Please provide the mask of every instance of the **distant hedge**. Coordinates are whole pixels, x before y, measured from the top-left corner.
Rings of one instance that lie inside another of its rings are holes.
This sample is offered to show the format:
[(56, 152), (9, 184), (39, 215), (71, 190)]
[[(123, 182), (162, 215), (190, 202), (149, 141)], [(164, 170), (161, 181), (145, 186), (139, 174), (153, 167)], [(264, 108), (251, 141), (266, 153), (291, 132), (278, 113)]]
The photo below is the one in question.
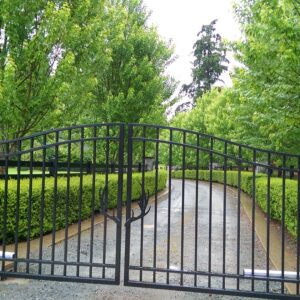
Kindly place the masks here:
[[(10, 179), (8, 183), (6, 233), (6, 243), (14, 241), (15, 237), (17, 205), (17, 180)], [(30, 239), (39, 236), (40, 232), (40, 214), (42, 202), (42, 179), (32, 179), (31, 211), (30, 234)], [(22, 179), (20, 182), (20, 188), (18, 232), (18, 237), (19, 241), (23, 240), (27, 238), (28, 223), (29, 191), (29, 179)], [(45, 178), (43, 221), (43, 234), (53, 231), (53, 205), (55, 197), (54, 178)], [(65, 227), (66, 223), (67, 199), (67, 178), (63, 177), (59, 177), (57, 181), (56, 214), (55, 231)], [(80, 177), (71, 177), (69, 188), (69, 212), (68, 223), (71, 224), (77, 222), (79, 217)], [(84, 175), (82, 183), (81, 206), (81, 219), (83, 220), (91, 216), (92, 212), (92, 175)], [(115, 208), (117, 203), (118, 183), (118, 174), (108, 174), (108, 208)], [(4, 181), (0, 180), (0, 242), (3, 242), (4, 226)], [(132, 200), (137, 200), (141, 194), (141, 173), (134, 173), (132, 177)], [(95, 182), (95, 211), (99, 210), (100, 204), (99, 190), (104, 188), (105, 182), (105, 176), (97, 174)], [(145, 173), (145, 189), (152, 196), (155, 191), (155, 171)], [(166, 185), (167, 173), (160, 170), (158, 178), (158, 190), (164, 189)], [(123, 204), (126, 200), (127, 180), (127, 176), (124, 174), (123, 185)]]
[[(298, 198), (297, 185), (297, 181), (295, 180), (286, 179), (285, 200), (285, 225), (289, 232), (295, 237), (297, 236), (297, 204)], [(271, 178), (270, 183), (270, 214), (273, 219), (281, 221), (282, 215), (282, 179), (278, 178)], [(267, 212), (267, 176), (264, 174), (256, 174), (256, 181), (255, 198), (257, 203), (264, 212)], [(252, 196), (253, 172), (241, 172), (241, 189), (250, 196)], [(238, 171), (227, 171), (227, 185), (238, 187)], [(212, 178), (213, 182), (224, 183), (224, 171), (212, 171)], [(210, 171), (206, 170), (199, 170), (199, 180), (209, 181), (210, 177)], [(196, 170), (185, 170), (185, 179), (196, 179)], [(182, 171), (172, 171), (172, 178), (182, 178)]]

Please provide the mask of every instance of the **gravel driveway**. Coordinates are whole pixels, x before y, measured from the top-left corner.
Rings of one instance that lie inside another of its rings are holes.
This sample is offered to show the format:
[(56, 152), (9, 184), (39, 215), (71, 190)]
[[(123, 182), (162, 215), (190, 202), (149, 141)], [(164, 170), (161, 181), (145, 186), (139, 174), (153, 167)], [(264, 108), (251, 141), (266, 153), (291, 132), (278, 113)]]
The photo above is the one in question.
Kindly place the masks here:
[[(232, 296), (224, 296), (184, 292), (128, 287), (124, 287), (122, 281), (120, 286), (63, 282), (59, 282), (17, 279), (10, 279), (0, 282), (0, 299), (144, 299), (232, 299)], [(213, 185), (212, 228), (212, 272), (222, 272), (223, 218), (223, 185)], [(184, 263), (185, 269), (193, 269), (195, 241), (194, 237), (195, 223), (194, 219), (195, 211), (195, 181), (185, 181), (185, 223)], [(235, 191), (228, 189), (227, 194), (226, 223), (226, 272), (235, 273), (237, 257), (236, 252), (237, 196)], [(181, 208), (182, 185), (180, 180), (172, 180), (172, 224), (170, 241), (171, 245), (171, 268), (180, 268)], [(208, 207), (209, 183), (199, 182), (199, 208), (198, 269), (207, 270), (208, 252)], [(159, 199), (158, 209), (157, 266), (165, 266), (166, 252), (167, 218), (168, 196), (166, 195)], [(240, 269), (251, 267), (251, 223), (241, 209), (241, 264)], [(153, 229), (154, 211), (152, 202), (152, 208), (149, 213), (144, 219), (144, 264), (152, 267), (153, 249)], [(139, 266), (140, 238), (140, 221), (132, 223), (131, 234), (131, 253), (130, 264)], [(107, 260), (114, 257), (115, 235), (108, 234), (115, 231), (115, 223), (108, 221), (108, 231)], [(258, 238), (256, 236), (255, 255), (255, 262), (256, 268), (265, 269), (265, 254)], [(81, 234), (81, 260), (88, 259), (90, 231), (88, 230)], [(102, 240), (101, 235), (103, 224), (97, 224), (94, 229), (95, 233), (94, 248), (101, 247)], [(77, 236), (68, 239), (68, 256), (76, 256), (77, 250)], [(56, 257), (63, 257), (64, 241), (56, 246)], [(218, 277), (213, 277), (211, 286), (220, 287), (222, 283)], [(235, 280), (226, 279), (226, 288), (235, 288), (236, 284)], [(257, 290), (265, 291), (265, 283), (257, 281), (255, 285)], [(199, 276), (198, 285), (207, 285), (207, 276)], [(249, 289), (251, 282), (241, 280), (241, 289)], [(122, 261), (124, 254), (124, 229), (123, 227), (122, 246)], [(164, 274), (158, 275), (156, 280), (164, 282)], [(50, 255), (50, 248), (45, 250), (44, 256)], [(279, 287), (275, 285), (271, 285), (270, 289), (275, 291)], [(177, 284), (179, 279), (174, 277), (172, 283)], [(185, 282), (190, 282), (192, 278), (187, 278)], [(247, 298), (235, 297), (235, 299), (245, 299)], [(144, 280), (148, 279), (145, 272)], [(123, 265), (120, 269), (123, 273)], [(34, 272), (34, 267), (30, 270)]]

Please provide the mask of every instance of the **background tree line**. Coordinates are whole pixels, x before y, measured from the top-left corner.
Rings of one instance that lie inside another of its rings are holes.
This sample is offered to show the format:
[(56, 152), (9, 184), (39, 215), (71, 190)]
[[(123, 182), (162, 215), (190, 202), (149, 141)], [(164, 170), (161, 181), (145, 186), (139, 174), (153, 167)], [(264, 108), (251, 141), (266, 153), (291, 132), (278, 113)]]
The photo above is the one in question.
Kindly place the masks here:
[(172, 47), (161, 39), (155, 29), (147, 25), (148, 14), (140, 0), (75, 0), (71, 1), (61, 0), (30, 0), (26, 1), (14, 0), (0, 0), (0, 140), (20, 137), (41, 130), (75, 124), (102, 122), (150, 122), (159, 123), (164, 122), (164, 100), (170, 97), (174, 89), (173, 79), (163, 73), (172, 56)]
[[(0, 7), (0, 140), (17, 138), (37, 131), (74, 124), (102, 122), (120, 122), (167, 123), (165, 115), (166, 103), (173, 93), (176, 85), (173, 79), (164, 73), (165, 68), (172, 60), (173, 47), (162, 40), (155, 29), (147, 24), (148, 14), (141, 0), (47, 0), (1, 0)], [(300, 3), (295, 0), (253, 1), (241, 0), (235, 6), (236, 15), (239, 20), (243, 36), (241, 41), (230, 45), (241, 65), (232, 74), (233, 86), (229, 88), (215, 88), (214, 84), (220, 79), (220, 74), (227, 69), (226, 51), (229, 47), (215, 31), (215, 21), (202, 27), (194, 47), (195, 60), (192, 71), (193, 81), (182, 89), (193, 97), (193, 110), (178, 114), (170, 121), (171, 125), (212, 134), (250, 145), (276, 150), (298, 153), (300, 148), (300, 89), (299, 85), (300, 67)]]
[[(230, 45), (235, 54), (236, 58), (242, 65), (232, 73), (233, 86), (229, 88), (215, 88), (211, 86), (201, 95), (202, 91), (198, 92), (199, 97), (194, 97), (195, 106), (193, 110), (179, 114), (171, 121), (172, 125), (212, 134), (242, 143), (273, 150), (290, 152), (299, 154), (300, 146), (300, 88), (299, 84), (300, 70), (300, 2), (292, 0), (277, 0), (271, 1), (255, 0), (251, 1), (241, 0), (235, 6), (235, 11), (240, 23), (243, 36), (241, 41)], [(193, 67), (199, 58), (197, 51), (197, 44), (206, 37), (202, 34), (194, 47), (195, 61)], [(191, 86), (195, 86), (195, 68), (193, 68), (193, 82)], [(220, 53), (220, 47), (215, 47), (214, 51)], [(210, 41), (215, 40), (212, 35)], [(222, 66), (220, 59), (218, 66)], [(202, 56), (206, 56), (202, 50)]]

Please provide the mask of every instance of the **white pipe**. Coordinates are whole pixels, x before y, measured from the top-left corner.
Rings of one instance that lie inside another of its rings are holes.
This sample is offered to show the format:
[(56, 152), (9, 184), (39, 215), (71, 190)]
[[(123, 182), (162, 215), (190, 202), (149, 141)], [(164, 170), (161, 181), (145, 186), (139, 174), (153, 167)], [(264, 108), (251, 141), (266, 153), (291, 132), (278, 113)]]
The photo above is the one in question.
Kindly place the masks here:
[[(6, 259), (11, 259), (15, 258), (15, 253), (13, 252), (6, 252), (8, 251), (4, 252), (4, 257)], [(3, 251), (0, 251), (0, 258), (2, 258), (3, 256)]]
[[(244, 269), (243, 274), (245, 276), (252, 276), (267, 277), (267, 270), (262, 270), (254, 269), (253, 275), (252, 273), (252, 269)], [(283, 278), (296, 279), (297, 279), (297, 272), (288, 271), (284, 271), (284, 276)], [(280, 271), (269, 270), (269, 275), (268, 277), (282, 278), (282, 274), (282, 272)], [(299, 276), (300, 278), (300, 273)]]

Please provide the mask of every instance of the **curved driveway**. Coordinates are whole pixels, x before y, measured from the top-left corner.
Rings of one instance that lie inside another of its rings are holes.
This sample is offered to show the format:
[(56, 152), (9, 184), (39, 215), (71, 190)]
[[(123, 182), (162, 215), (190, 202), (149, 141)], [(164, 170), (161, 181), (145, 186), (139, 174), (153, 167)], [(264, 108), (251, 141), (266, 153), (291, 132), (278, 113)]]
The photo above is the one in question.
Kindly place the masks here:
[[(183, 292), (140, 288), (124, 287), (122, 282), (120, 286), (114, 286), (76, 283), (13, 279), (0, 282), (0, 299), (164, 299), (233, 299), (232, 295), (228, 297), (223, 296)], [(223, 269), (223, 226), (224, 222), (223, 205), (223, 185), (213, 184), (212, 194), (211, 271), (221, 273)], [(186, 180), (185, 184), (184, 229), (184, 270), (194, 270), (195, 240), (195, 182)], [(171, 196), (170, 267), (176, 269), (180, 268), (181, 243), (182, 191), (182, 180), (172, 180)], [(237, 199), (237, 192), (227, 187), (226, 198), (226, 257), (225, 272), (236, 274), (237, 264), (237, 218), (238, 214)], [(209, 183), (199, 182), (198, 219), (198, 270), (208, 271), (209, 227)], [(159, 199), (157, 209), (158, 231), (157, 242), (157, 267), (166, 267), (168, 210), (168, 195), (166, 194)], [(240, 270), (251, 267), (251, 223), (241, 208), (240, 216), (241, 220), (240, 227), (241, 238), (240, 249)], [(144, 220), (144, 266), (153, 266), (154, 202), (150, 200), (151, 210)], [(132, 223), (131, 240), (131, 265), (138, 265), (140, 261), (139, 255), (140, 251), (140, 221)], [(265, 268), (265, 254), (258, 238), (255, 235), (255, 268)], [(69, 239), (69, 249), (75, 254), (77, 250), (77, 239), (74, 237)], [(219, 277), (213, 277), (211, 282), (214, 287), (221, 288), (223, 283)], [(199, 276), (198, 284), (203, 287), (207, 286), (208, 276)], [(226, 288), (236, 288), (236, 280), (226, 279)], [(247, 289), (251, 288), (251, 282), (241, 280), (241, 289)], [(85, 237), (88, 242), (90, 237), (89, 229), (81, 234), (83, 245)], [(256, 289), (263, 291), (265, 287), (264, 283), (255, 282)], [(108, 237), (111, 230), (114, 232), (114, 222), (108, 221)], [(169, 278), (173, 284), (178, 283), (179, 277), (174, 276)], [(63, 252), (63, 241), (56, 249), (57, 253)], [(166, 276), (157, 274), (157, 280), (163, 282)], [(187, 276), (185, 283), (190, 284), (194, 279)], [(95, 231), (101, 232), (100, 228), (103, 224), (95, 225)], [(95, 242), (101, 244), (102, 240), (99, 235)], [(108, 248), (108, 256), (115, 253)], [(108, 244), (114, 246), (113, 237)], [(121, 242), (124, 244), (124, 233)], [(122, 248), (122, 259), (125, 253)], [(143, 278), (147, 280), (147, 274)], [(234, 299), (246, 299), (237, 297)]]

